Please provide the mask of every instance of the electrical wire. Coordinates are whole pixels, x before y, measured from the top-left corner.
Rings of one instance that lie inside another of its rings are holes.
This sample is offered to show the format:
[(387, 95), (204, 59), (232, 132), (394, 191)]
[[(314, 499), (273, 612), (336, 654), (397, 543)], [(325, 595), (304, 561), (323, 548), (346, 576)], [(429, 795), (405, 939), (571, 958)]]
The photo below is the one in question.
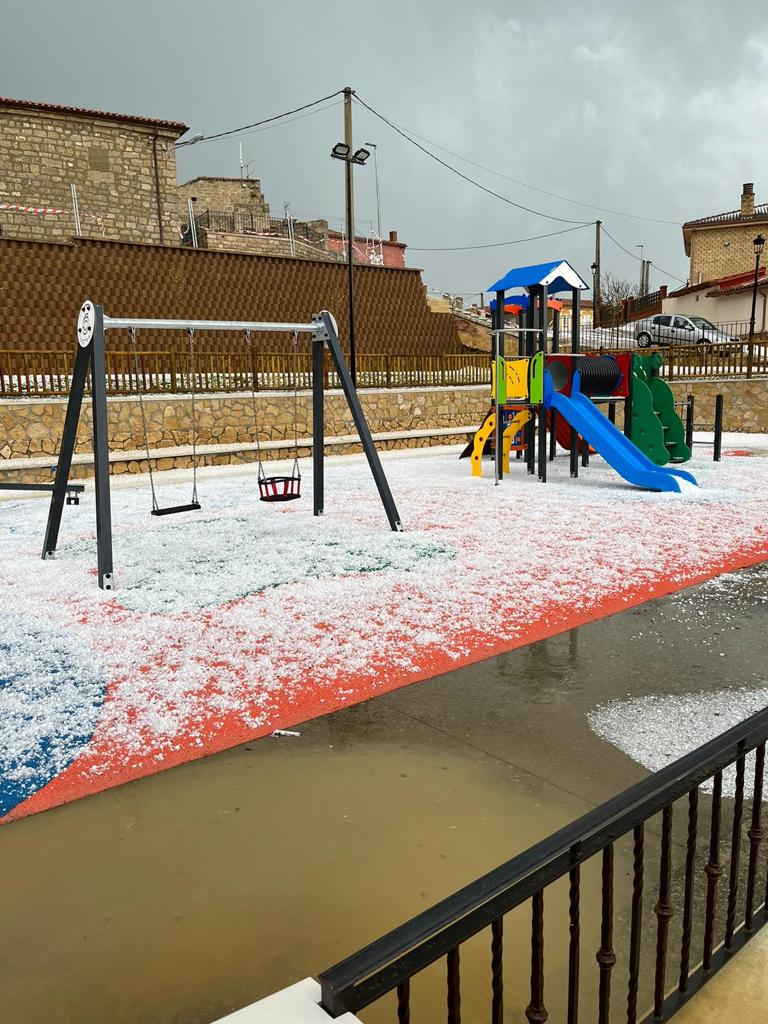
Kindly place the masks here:
[(581, 221), (551, 215), (516, 202), (488, 188), (470, 177), (429, 150), (360, 98), (358, 94), (353, 93), (354, 99), (366, 109), (414, 146), (454, 174), (488, 194), (511, 206), (540, 217), (563, 223), (575, 224), (581, 226), (595, 222)]
[(655, 218), (613, 210), (551, 192), (525, 182), (483, 165), (449, 149), (401, 125), (395, 125), (405, 132), (468, 164), (500, 178), (547, 196), (576, 205), (578, 205), (601, 212), (652, 223), (680, 226), (678, 221)]
[(342, 105), (343, 100), (337, 100), (336, 102), (327, 104), (327, 105), (289, 119), (250, 130), (243, 131), (243, 138), (256, 134), (284, 126), (320, 113), (324, 111), (336, 108)]
[[(284, 118), (316, 106), (329, 100), (333, 99), (337, 96), (342, 94), (343, 90), (338, 90), (333, 93), (301, 106), (277, 115), (237, 128), (207, 136), (198, 140), (198, 143), (210, 141), (247, 131)], [(178, 142), (176, 148), (180, 148), (192, 144), (191, 139), (187, 142)]]
[[(604, 226), (602, 226), (602, 231), (618, 248), (631, 257), (641, 263), (641, 258), (626, 248), (612, 236)], [(688, 283), (685, 280), (657, 265), (650, 261), (651, 265), (653, 269), (684, 284)]]
[(462, 251), (484, 249), (500, 247), (517, 244), (550, 237), (581, 230), (585, 227), (591, 227), (594, 222), (577, 225), (569, 228), (534, 236), (501, 242), (449, 247), (422, 247), (408, 246), (409, 251), (424, 252), (455, 251)]

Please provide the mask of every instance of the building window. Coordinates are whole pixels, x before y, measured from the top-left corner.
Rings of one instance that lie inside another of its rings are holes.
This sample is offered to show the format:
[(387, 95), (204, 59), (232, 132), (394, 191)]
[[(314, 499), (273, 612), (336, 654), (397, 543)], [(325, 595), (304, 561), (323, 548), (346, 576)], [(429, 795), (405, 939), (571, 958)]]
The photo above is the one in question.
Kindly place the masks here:
[(93, 171), (103, 171), (110, 172), (109, 151), (106, 147), (90, 147), (88, 153), (89, 169)]

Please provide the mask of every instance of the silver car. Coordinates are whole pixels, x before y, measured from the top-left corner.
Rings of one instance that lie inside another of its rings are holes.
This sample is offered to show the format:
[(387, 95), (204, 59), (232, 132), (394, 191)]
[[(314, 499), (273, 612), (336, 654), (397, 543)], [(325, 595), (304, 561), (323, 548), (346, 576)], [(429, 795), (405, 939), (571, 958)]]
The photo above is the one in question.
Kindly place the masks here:
[(721, 344), (740, 340), (721, 331), (709, 321), (701, 317), (669, 314), (661, 314), (638, 321), (635, 325), (635, 336), (638, 346), (643, 348), (653, 345), (695, 344), (717, 342)]

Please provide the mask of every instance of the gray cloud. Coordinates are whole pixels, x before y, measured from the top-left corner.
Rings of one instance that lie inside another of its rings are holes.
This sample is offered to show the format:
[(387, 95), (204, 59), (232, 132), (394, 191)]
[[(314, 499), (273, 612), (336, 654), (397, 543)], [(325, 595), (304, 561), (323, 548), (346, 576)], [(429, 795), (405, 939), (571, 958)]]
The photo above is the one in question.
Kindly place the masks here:
[[(5, 0), (0, 48), (0, 94), (185, 120), (194, 130), (210, 134), (278, 113), (349, 84), (390, 119), (484, 165), (544, 189), (619, 211), (675, 221), (674, 225), (645, 223), (553, 199), (439, 154), (492, 189), (526, 206), (560, 217), (591, 220), (600, 215), (609, 231), (631, 251), (642, 242), (648, 257), (682, 279), (688, 273), (679, 224), (685, 219), (736, 207), (742, 181), (755, 180), (758, 202), (768, 200), (766, 117), (767, 111), (768, 31), (755, 19), (759, 9), (744, 0), (630, 4), (614, 2), (548, 3), (440, 0), (342, 3), (335, 0), (270, 3), (222, 0), (218, 3), (87, 0), (67, 4)], [(466, 184), (424, 156), (361, 108), (355, 107), (355, 139), (379, 144), (383, 221), (413, 247), (467, 245), (530, 236), (567, 226), (505, 205)], [(276, 213), (287, 200), (298, 215), (340, 217), (343, 210), (341, 168), (327, 157), (330, 147), (342, 134), (341, 106), (242, 138), (245, 155)], [(456, 253), (412, 253), (410, 263), (423, 266), (430, 286), (460, 292), (479, 291), (514, 264), (566, 257), (589, 279), (594, 231), (583, 231), (503, 249)], [(237, 138), (194, 146), (179, 153), (179, 176), (239, 173)], [(357, 209), (361, 225), (376, 217), (372, 166), (356, 171)], [(605, 239), (604, 265), (623, 276), (636, 278), (639, 265)], [(654, 272), (654, 285), (668, 279)]]

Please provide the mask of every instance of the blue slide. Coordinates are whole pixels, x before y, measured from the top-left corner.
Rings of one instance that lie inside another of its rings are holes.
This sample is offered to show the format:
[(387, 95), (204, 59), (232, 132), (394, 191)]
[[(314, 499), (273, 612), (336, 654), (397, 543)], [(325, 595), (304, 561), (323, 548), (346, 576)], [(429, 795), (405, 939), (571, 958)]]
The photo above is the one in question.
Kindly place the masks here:
[(555, 391), (550, 372), (545, 372), (544, 389), (544, 406), (556, 410), (625, 480), (636, 486), (655, 491), (681, 491), (678, 478), (697, 484), (695, 477), (686, 471), (657, 466), (614, 426), (580, 390), (580, 372), (574, 374), (570, 397)]

